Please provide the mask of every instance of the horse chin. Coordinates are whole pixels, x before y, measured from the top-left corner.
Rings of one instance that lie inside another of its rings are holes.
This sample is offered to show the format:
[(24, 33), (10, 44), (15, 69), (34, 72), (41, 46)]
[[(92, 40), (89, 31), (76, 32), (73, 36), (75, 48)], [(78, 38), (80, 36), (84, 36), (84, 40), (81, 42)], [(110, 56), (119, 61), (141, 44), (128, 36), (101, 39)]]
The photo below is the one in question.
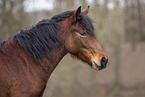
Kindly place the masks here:
[(94, 60), (91, 65), (92, 68), (98, 71), (102, 70), (103, 69), (101, 65), (100, 67)]

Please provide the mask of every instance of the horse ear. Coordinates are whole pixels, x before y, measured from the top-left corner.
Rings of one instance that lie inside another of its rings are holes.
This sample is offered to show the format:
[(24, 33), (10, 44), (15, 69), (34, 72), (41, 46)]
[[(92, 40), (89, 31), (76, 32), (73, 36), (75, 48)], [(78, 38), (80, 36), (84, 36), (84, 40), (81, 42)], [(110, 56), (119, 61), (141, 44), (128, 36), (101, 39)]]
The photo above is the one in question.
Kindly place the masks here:
[(85, 8), (82, 12), (86, 14), (87, 16), (88, 12), (90, 6), (89, 6)]
[(80, 15), (81, 15), (81, 5), (75, 12), (75, 19), (78, 20)]

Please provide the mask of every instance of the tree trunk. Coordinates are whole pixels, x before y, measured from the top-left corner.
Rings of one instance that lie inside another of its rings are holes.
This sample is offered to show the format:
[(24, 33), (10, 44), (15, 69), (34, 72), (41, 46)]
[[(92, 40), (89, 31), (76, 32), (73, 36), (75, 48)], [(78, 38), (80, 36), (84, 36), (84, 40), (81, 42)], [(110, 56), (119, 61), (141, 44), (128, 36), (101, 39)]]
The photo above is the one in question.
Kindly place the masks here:
[(137, 4), (138, 12), (138, 31), (139, 35), (140, 39), (139, 37), (140, 41), (141, 41), (145, 40), (144, 38), (143, 29), (142, 20), (142, 16), (141, 12), (142, 14), (141, 9), (142, 11), (141, 4), (141, 0), (137, 0)]
[(112, 17), (113, 15), (112, 20), (112, 25), (113, 29), (112, 27), (113, 31), (112, 36), (113, 41), (112, 45), (113, 43), (114, 54), (115, 58), (114, 61), (115, 59), (114, 64), (115, 66), (114, 71), (115, 75), (114, 84), (113, 88), (109, 92), (107, 96), (120, 97), (119, 89), (121, 88), (119, 88), (120, 82), (120, 53), (121, 39), (120, 35), (121, 37), (121, 33), (120, 26), (121, 26), (119, 13), (120, 13), (119, 11), (119, 7), (120, 5), (118, 0), (114, 0), (114, 2), (115, 8), (114, 6)]

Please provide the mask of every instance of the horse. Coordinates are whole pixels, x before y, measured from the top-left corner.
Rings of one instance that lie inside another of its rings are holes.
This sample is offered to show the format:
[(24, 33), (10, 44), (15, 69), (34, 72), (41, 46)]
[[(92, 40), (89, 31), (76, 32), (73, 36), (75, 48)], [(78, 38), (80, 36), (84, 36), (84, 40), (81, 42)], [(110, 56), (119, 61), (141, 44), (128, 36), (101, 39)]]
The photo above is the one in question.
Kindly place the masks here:
[(51, 74), (58, 64), (63, 57), (68, 53), (77, 58), (88, 64), (97, 71), (101, 70), (107, 66), (108, 59), (107, 56), (97, 41), (95, 36), (93, 22), (91, 18), (86, 14), (88, 14), (89, 6), (82, 10), (81, 11), (81, 6), (76, 10), (72, 10), (61, 13), (51, 17), (50, 19), (44, 19), (40, 21), (35, 25), (29, 28), (20, 31), (11, 37), (7, 40), (0, 43), (0, 97), (42, 97), (44, 91), (46, 87), (47, 82)]

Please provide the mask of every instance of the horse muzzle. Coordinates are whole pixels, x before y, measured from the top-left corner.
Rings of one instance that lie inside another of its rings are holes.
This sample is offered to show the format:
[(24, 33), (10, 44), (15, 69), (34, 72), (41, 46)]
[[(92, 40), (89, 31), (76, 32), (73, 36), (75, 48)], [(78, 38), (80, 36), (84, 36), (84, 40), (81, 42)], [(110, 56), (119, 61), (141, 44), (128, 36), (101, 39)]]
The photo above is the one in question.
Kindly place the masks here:
[(103, 69), (106, 68), (108, 61), (109, 60), (104, 57), (102, 57), (100, 61), (101, 62), (93, 60), (92, 63), (92, 68), (94, 68), (95, 70), (99, 70), (98, 71)]

